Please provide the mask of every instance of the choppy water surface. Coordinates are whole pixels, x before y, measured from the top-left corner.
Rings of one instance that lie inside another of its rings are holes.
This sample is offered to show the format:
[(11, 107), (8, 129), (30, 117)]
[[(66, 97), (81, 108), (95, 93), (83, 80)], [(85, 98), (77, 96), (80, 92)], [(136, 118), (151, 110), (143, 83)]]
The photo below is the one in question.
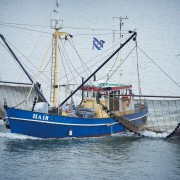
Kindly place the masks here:
[(158, 138), (144, 138), (129, 136), (116, 136), (100, 138), (71, 139), (61, 140), (56, 139), (46, 140), (38, 139), (20, 135), (13, 135), (9, 133), (0, 125), (1, 134), (0, 132), (0, 144), (1, 142), (0, 151), (0, 177), (3, 179), (179, 179), (180, 175), (179, 169), (180, 167), (180, 143), (179, 139), (171, 139), (167, 140)]

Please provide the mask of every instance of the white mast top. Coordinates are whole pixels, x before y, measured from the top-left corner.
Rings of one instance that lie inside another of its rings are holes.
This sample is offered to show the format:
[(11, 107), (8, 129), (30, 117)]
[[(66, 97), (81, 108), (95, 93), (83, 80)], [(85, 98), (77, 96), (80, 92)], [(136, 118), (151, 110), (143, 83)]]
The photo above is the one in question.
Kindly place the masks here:
[(59, 3), (60, 2), (56, 1), (56, 9), (54, 9), (54, 11), (56, 14), (56, 19), (52, 19), (50, 22), (51, 24), (51, 28), (55, 30), (53, 34), (53, 47), (51, 71), (51, 98), (50, 96), (53, 108), (58, 106), (58, 98), (59, 81), (58, 82), (59, 74), (59, 62), (58, 58), (59, 54), (59, 48), (58, 41), (61, 36), (67, 37), (69, 35), (71, 37), (68, 33), (59, 31), (61, 28), (62, 30), (63, 22), (63, 21), (59, 19)]
[(56, 8), (54, 9), (54, 13), (56, 13), (56, 19), (52, 19), (50, 22), (51, 26), (51, 28), (57, 30), (62, 29), (63, 23), (63, 22), (64, 21), (60, 20), (59, 7), (59, 1), (57, 0), (56, 3)]

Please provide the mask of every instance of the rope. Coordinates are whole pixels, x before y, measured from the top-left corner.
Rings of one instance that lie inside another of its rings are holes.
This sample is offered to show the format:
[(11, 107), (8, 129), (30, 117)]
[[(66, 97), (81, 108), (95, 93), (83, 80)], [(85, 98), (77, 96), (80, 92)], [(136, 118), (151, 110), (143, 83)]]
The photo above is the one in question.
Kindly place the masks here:
[[(11, 42), (6, 39), (9, 44), (19, 53), (25, 58), (28, 62), (29, 63), (36, 69), (38, 69), (28, 58), (15, 47)], [(32, 70), (26, 65), (28, 64), (25, 64), (25, 63), (21, 61), (21, 62), (30, 72), (34, 74)], [(14, 58), (12, 55), (13, 59), (14, 59)], [(10, 51), (9, 53), (11, 54)]]
[[(42, 33), (41, 31), (40, 34), (33, 49), (29, 58), (30, 60), (34, 52), (37, 47), (39, 41), (42, 35)], [(42, 31), (44, 30), (46, 26), (49, 22), (50, 16), (52, 15), (53, 11), (51, 11), (44, 25), (45, 26), (40, 26), (42, 27)]]
[(178, 123), (178, 124), (174, 130), (175, 131), (171, 131), (173, 132), (171, 133), (167, 136), (165, 137), (168, 138), (173, 137), (174, 136), (176, 132), (180, 131), (180, 123)]
[[(158, 125), (160, 132), (161, 130), (161, 128), (159, 124), (159, 120), (157, 116), (157, 111), (155, 109), (156, 115), (157, 125)], [(154, 108), (157, 109), (159, 108)], [(159, 102), (158, 100), (157, 102)]]
[[(136, 48), (134, 47), (129, 53), (126, 57), (115, 70), (111, 75), (112, 76), (108, 76), (110, 77), (99, 87), (101, 87), (108, 82), (108, 81), (114, 74), (125, 61), (134, 50)], [(118, 52), (115, 62), (112, 67), (113, 68), (117, 60), (119, 53), (120, 52)], [(113, 110), (114, 108), (114, 98), (113, 100)], [(101, 77), (101, 79), (102, 79), (102, 78)]]
[(176, 112), (177, 120), (177, 124), (179, 122), (178, 119), (178, 114), (177, 105), (177, 101), (175, 100)]
[[(118, 51), (117, 56), (114, 63), (113, 64), (110, 69), (110, 72), (112, 70), (116, 63), (120, 52), (119, 53)], [(101, 78), (97, 80), (99, 80), (103, 79), (107, 76), (106, 75)], [(110, 79), (111, 76), (110, 75), (106, 82)]]
[[(113, 73), (112, 73), (110, 77), (112, 77), (114, 74), (119, 68), (126, 60), (133, 51), (134, 51), (135, 47), (129, 52), (129, 53), (126, 57), (121, 63), (118, 67), (117, 65), (117, 67)], [(107, 83), (108, 80), (106, 80), (104, 84)]]
[[(35, 69), (38, 69), (35, 65), (30, 62), (28, 58), (24, 57), (26, 56), (22, 54), (11, 42), (6, 39), (9, 44), (13, 47), (14, 47), (14, 49), (22, 55)], [(13, 58), (14, 59), (13, 55), (11, 53), (7, 48), (8, 47), (3, 46), (5, 45), (0, 42), (1, 44), (4, 48)], [(34, 73), (24, 62), (20, 61), (33, 75)], [(15, 62), (19, 68), (19, 66), (18, 63), (15, 61)], [(42, 79), (41, 79), (41, 80), (45, 81)], [(20, 69), (22, 70), (21, 67)], [(46, 77), (44, 74), (43, 75)]]
[(27, 99), (28, 99), (31, 93), (35, 83), (37, 82), (37, 79), (40, 73), (41, 69), (46, 57), (49, 50), (51, 46), (52, 42), (53, 41), (51, 41), (48, 47), (48, 49), (47, 49), (43, 59), (41, 62), (37, 75), (35, 77), (35, 81), (34, 79), (33, 84), (27, 97)]
[[(80, 76), (81, 76), (73, 65), (72, 62), (70, 60), (69, 56), (68, 55), (63, 44), (61, 40), (62, 47), (63, 47), (64, 51), (61, 51), (62, 52), (62, 54), (64, 57), (67, 63), (68, 66), (73, 77), (73, 79), (77, 85), (77, 82), (75, 78), (74, 73), (72, 71), (70, 67), (68, 62), (70, 62), (70, 63), (76, 73)], [(65, 51), (65, 54), (64, 54)], [(67, 74), (66, 74), (67, 77)], [(68, 57), (66, 58), (66, 57)], [(67, 61), (67, 60), (69, 60)], [(66, 56), (65, 55), (66, 55)]]
[[(145, 127), (142, 129), (143, 131), (137, 129), (139, 128), (135, 127), (137, 126), (133, 127), (131, 122), (124, 117), (115, 116), (114, 113), (113, 113), (105, 106), (101, 103), (100, 98), (99, 100), (100, 95), (97, 95), (97, 103), (101, 105), (102, 106), (102, 110), (104, 110), (108, 115), (119, 123), (123, 126), (128, 130), (131, 132), (132, 132), (140, 136), (145, 136), (141, 133), (146, 130), (149, 132), (149, 136), (151, 136), (150, 131), (153, 131), (157, 133), (155, 128), (156, 126), (155, 127), (151, 118), (151, 117), (150, 113), (149, 116), (151, 120), (151, 122), (153, 126), (154, 130), (150, 129)], [(180, 129), (180, 123), (178, 123), (178, 124), (172, 133), (171, 133), (166, 137), (168, 138), (176, 135), (176, 131), (177, 132), (179, 133)], [(152, 106), (154, 110), (157, 123), (158, 126), (160, 131), (161, 132), (159, 121), (157, 118), (157, 114), (156, 109), (157, 108), (159, 107), (155, 107), (154, 100), (150, 101), (152, 102)], [(162, 105), (161, 100), (159, 104), (161, 109), (162, 111)], [(159, 134), (163, 137), (164, 137), (163, 132), (162, 133), (158, 133)], [(163, 120), (164, 124), (166, 123)], [(168, 107), (169, 109), (169, 104)], [(99, 92), (98, 94), (100, 94)]]
[(79, 58), (82, 63), (82, 64), (87, 76), (88, 76), (87, 72), (84, 67), (84, 65), (91, 75), (91, 72), (83, 60), (78, 52), (76, 47), (71, 37), (72, 44), (69, 40), (68, 38), (68, 40), (72, 47), (73, 47)]
[[(13, 99), (14, 97), (15, 104), (19, 104), (16, 102), (15, 93), (11, 93), (13, 94)], [(11, 89), (12, 91), (12, 86)], [(7, 90), (7, 92), (8, 92), (8, 91)], [(17, 97), (17, 96), (16, 95), (16, 97)]]
[(137, 126), (133, 123), (124, 117), (120, 117), (113, 115), (115, 114), (111, 112), (106, 106), (102, 104), (99, 98), (99, 96), (101, 96), (99, 92), (97, 95), (97, 104), (100, 104), (102, 106), (102, 110), (103, 110), (113, 119), (117, 121), (115, 122), (117, 122), (123, 126), (128, 130), (131, 132), (132, 132), (138, 135), (139, 136), (140, 136), (144, 137), (145, 136), (141, 134), (137, 131), (139, 131), (138, 126)]
[[(76, 29), (80, 30), (78, 29), (86, 30), (90, 30), (103, 31), (101, 30), (108, 31), (117, 31), (119, 32), (120, 30), (118, 29), (119, 30), (115, 30), (113, 27), (113, 29), (105, 28), (93, 28), (85, 27), (87, 28), (81, 27), (74, 27), (66, 26), (63, 28), (72, 29)], [(16, 23), (8, 22), (10, 23), (2, 22), (1, 20), (0, 24), (5, 25), (9, 25), (13, 24), (11, 25), (24, 26), (37, 27), (41, 27), (45, 28), (45, 27), (49, 28), (49, 26), (45, 25), (31, 24), (26, 24)], [(122, 30), (121, 31), (128, 32), (128, 30)], [(52, 11), (49, 16), (50, 17), (51, 15), (54, 11)], [(49, 21), (49, 18), (48, 19)]]
[[(109, 48), (105, 51), (104, 51), (93, 58), (92, 58), (86, 62), (86, 65), (93, 60), (94, 60), (100, 56), (101, 56), (116, 46), (120, 44), (118, 43), (115, 44), (115, 45)], [(95, 66), (100, 62), (106, 58), (110, 56), (111, 53), (112, 55), (112, 52), (110, 53), (99, 60), (92, 65), (87, 68), (89, 69)], [(82, 66), (80, 66), (75, 69), (79, 70)], [(81, 70), (80, 74), (84, 73), (86, 70), (82, 71)], [(60, 80), (64, 78), (63, 76)], [(69, 80), (71, 81), (74, 79)], [(78, 77), (77, 75), (76, 77)]]
[[(138, 82), (139, 94), (142, 95), (141, 87), (140, 80), (139, 67), (139, 61), (137, 47), (137, 39), (135, 42), (136, 51), (137, 63), (137, 70), (138, 78)], [(141, 101), (141, 98), (140, 99)]]
[(168, 106), (168, 112), (171, 124), (171, 128), (173, 128), (171, 117), (170, 110), (169, 106), (170, 108), (169, 104), (169, 100), (167, 100)]
[(39, 33), (40, 32), (46, 34), (52, 34), (52, 33), (45, 31), (43, 31), (32, 29), (19, 27), (10, 25), (8, 25), (2, 24), (4, 25), (0, 24), (0, 26), (4, 26), (11, 27), (18, 29), (27, 30), (27, 31), (38, 32)]
[(164, 124), (165, 128), (166, 132), (167, 130), (167, 129), (164, 117), (164, 113), (162, 107), (162, 102), (160, 101), (161, 108), (163, 119)]
[[(150, 118), (150, 122), (151, 122), (152, 126), (155, 129), (154, 123), (151, 117), (151, 113), (149, 112), (148, 116)], [(152, 101), (151, 101), (152, 102)], [(152, 104), (153, 104), (153, 103)], [(149, 122), (149, 121), (148, 121)]]
[(15, 107), (19, 107), (21, 109), (29, 109), (30, 107), (30, 103), (33, 103), (30, 101), (31, 99), (32, 101), (32, 95), (30, 100), (28, 101), (27, 102), (27, 98), (26, 98), (28, 94), (29, 90), (30, 89), (26, 86), (11, 86), (4, 84), (6, 85), (0, 86), (0, 93), (2, 98), (0, 99), (6, 99), (6, 101), (8, 104), (8, 106)]
[(167, 74), (160, 66), (147, 55), (142, 49), (138, 47), (138, 49), (140, 49), (143, 54), (152, 62), (154, 63), (152, 64), (154, 64), (167, 76), (173, 83), (179, 87), (180, 87), (180, 85)]
[[(67, 84), (69, 84), (68, 75), (67, 77), (66, 69), (64, 63), (63, 58), (60, 59), (62, 59), (62, 63), (65, 74), (67, 80)], [(58, 47), (59, 51), (61, 57), (62, 57), (59, 45)]]

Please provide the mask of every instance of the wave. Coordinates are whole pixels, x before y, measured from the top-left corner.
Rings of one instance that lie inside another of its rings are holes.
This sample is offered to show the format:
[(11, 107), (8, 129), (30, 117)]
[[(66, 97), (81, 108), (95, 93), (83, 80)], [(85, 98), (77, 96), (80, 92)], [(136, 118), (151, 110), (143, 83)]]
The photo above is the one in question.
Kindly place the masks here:
[(8, 132), (0, 132), (0, 137), (4, 138), (13, 139), (25, 140), (30, 139), (36, 140), (37, 139), (38, 140), (42, 138), (39, 138), (30, 136), (17, 134)]
[(3, 124), (5, 123), (0, 121), (0, 125), (5, 125)]
[(170, 134), (166, 132), (161, 133), (157, 133), (152, 131), (143, 131), (141, 132), (140, 133), (140, 134), (145, 136), (146, 137), (160, 138), (165, 138)]
[[(96, 137), (76, 138), (72, 137), (62, 138), (52, 138), (44, 139), (30, 136), (19, 134), (8, 132), (0, 132), (0, 137), (5, 138), (11, 139), (28, 140), (28, 139), (35, 140), (53, 140), (57, 139), (61, 140), (78, 139), (90, 139), (97, 138), (95, 139), (104, 138), (102, 137)], [(162, 133), (158, 133), (151, 131), (144, 131), (140, 132), (140, 134), (146, 137), (157, 138), (165, 138), (170, 134), (166, 132)], [(127, 133), (122, 133), (112, 134), (111, 137), (129, 137), (136, 136), (135, 134), (130, 132), (125, 132)], [(107, 137), (106, 135), (105, 137)]]

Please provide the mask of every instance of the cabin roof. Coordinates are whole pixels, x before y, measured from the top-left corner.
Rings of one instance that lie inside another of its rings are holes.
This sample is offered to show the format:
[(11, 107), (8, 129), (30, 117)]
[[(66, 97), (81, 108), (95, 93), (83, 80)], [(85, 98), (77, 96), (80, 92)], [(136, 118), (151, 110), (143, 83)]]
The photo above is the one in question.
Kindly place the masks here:
[[(105, 83), (101, 83), (99, 84), (91, 84), (93, 85), (89, 84), (85, 84), (84, 87), (84, 91), (115, 91), (127, 89), (131, 89), (132, 87), (132, 85), (118, 84), (111, 84)], [(82, 91), (82, 88), (81, 89)]]

